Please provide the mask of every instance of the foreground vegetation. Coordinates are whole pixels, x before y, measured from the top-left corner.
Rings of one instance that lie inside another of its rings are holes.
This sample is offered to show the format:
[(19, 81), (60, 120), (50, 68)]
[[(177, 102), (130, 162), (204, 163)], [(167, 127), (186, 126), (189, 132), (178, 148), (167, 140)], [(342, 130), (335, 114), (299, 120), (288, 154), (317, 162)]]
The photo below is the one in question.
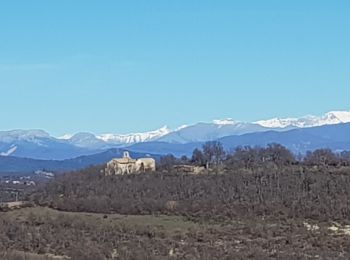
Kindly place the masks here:
[[(306, 223), (298, 220), (284, 219), (277, 221), (270, 220), (259, 217), (251, 218), (235, 218), (230, 221), (219, 223), (201, 223), (181, 217), (160, 215), (156, 216), (133, 216), (62, 212), (36, 207), (1, 214), (0, 238), (1, 244), (0, 251), (7, 252), (16, 250), (18, 258), (7, 258), (11, 259), (52, 259), (48, 257), (56, 254), (56, 259), (140, 259), (202, 259), (206, 260), (217, 259), (272, 259), (314, 259), (318, 258), (339, 259), (350, 259), (350, 241), (347, 233), (331, 231), (327, 223), (312, 222)], [(20, 252), (31, 252), (30, 258), (21, 258)]]
[[(350, 166), (347, 153), (337, 155), (327, 150), (319, 150), (309, 154), (302, 160), (296, 160), (289, 151), (277, 144), (264, 148), (239, 148), (232, 154), (223, 154), (219, 145), (211, 143), (207, 150), (195, 151), (191, 159), (183, 158), (179, 160), (168, 156), (162, 159), (159, 172), (155, 173), (123, 176), (104, 176), (103, 167), (95, 167), (80, 172), (61, 175), (51, 182), (26, 193), (26, 198), (34, 207), (0, 213), (0, 251), (4, 253), (2, 259), (6, 259), (5, 254), (17, 254), (18, 259), (23, 259), (20, 254), (24, 252), (34, 253), (29, 257), (57, 257), (75, 259), (263, 259), (269, 258), (302, 259), (350, 259)], [(212, 169), (198, 175), (175, 173), (171, 170), (172, 165), (184, 163), (196, 165), (209, 165)]]

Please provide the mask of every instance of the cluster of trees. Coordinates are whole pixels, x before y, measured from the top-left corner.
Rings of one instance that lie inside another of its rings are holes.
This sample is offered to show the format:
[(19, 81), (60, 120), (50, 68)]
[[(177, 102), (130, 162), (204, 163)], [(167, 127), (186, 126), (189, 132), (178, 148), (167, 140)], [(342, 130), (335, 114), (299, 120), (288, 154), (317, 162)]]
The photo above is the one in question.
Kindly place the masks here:
[(218, 168), (235, 169), (245, 167), (243, 168), (251, 169), (268, 164), (273, 164), (277, 166), (286, 166), (294, 164), (323, 167), (328, 166), (350, 166), (350, 152), (346, 151), (335, 153), (329, 149), (318, 149), (314, 151), (307, 152), (306, 156), (296, 155), (280, 144), (270, 144), (265, 147), (259, 147), (241, 146), (230, 152), (225, 151), (221, 143), (216, 141), (211, 141), (204, 144), (202, 149), (195, 149), (192, 154), (191, 158), (184, 156), (179, 159), (171, 155), (167, 155), (160, 158), (160, 169), (171, 170), (173, 165), (184, 164), (189, 164), (199, 166), (204, 166), (207, 168)]
[(205, 143), (201, 149), (196, 149), (194, 150), (191, 158), (186, 157), (188, 156), (183, 156), (179, 159), (171, 154), (160, 157), (160, 169), (171, 170), (173, 165), (184, 164), (190, 164), (198, 166), (204, 166), (207, 168), (211, 167), (218, 166), (225, 160), (226, 153), (221, 143), (216, 141), (211, 141)]
[[(98, 168), (93, 168), (76, 173), (62, 175), (52, 182), (27, 195), (29, 199), (36, 204), (66, 211), (131, 214), (171, 214), (196, 217), (207, 219), (230, 219), (234, 216), (246, 217), (260, 215), (271, 216), (282, 215), (294, 218), (313, 218), (321, 220), (331, 219), (338, 220), (349, 220), (350, 212), (350, 204), (346, 202), (350, 196), (350, 179), (349, 168), (340, 168), (332, 166), (317, 169), (313, 166), (294, 164), (288, 160), (284, 161), (275, 156), (260, 159), (266, 163), (259, 166), (252, 166), (250, 159), (240, 161), (241, 165), (233, 170), (226, 169), (220, 174), (209, 174), (196, 175), (167, 172), (118, 176), (104, 176)], [(244, 150), (242, 156), (246, 155)]]

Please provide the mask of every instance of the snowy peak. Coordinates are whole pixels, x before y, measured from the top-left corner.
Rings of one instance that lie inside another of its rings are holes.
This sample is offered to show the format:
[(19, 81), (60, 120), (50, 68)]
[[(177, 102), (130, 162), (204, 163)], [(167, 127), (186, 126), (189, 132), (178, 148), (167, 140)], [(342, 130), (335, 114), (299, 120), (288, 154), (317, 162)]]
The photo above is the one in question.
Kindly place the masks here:
[(229, 118), (225, 119), (213, 120), (213, 123), (216, 125), (222, 126), (223, 125), (233, 125), (237, 123), (237, 122), (232, 119), (232, 118)]
[(304, 127), (304, 123), (306, 122), (301, 122), (301, 120), (296, 118), (287, 118), (283, 119), (277, 118), (272, 118), (274, 119), (256, 121), (255, 123), (264, 127), (269, 128), (278, 128), (297, 127)]
[(78, 133), (73, 135), (69, 134), (65, 134), (57, 139), (71, 143), (80, 147), (83, 147), (89, 144), (100, 144), (98, 145), (107, 144), (112, 144), (116, 145), (125, 144), (131, 144), (150, 141), (157, 139), (171, 132), (171, 131), (166, 125), (160, 129), (148, 132), (141, 133), (119, 134), (114, 134), (110, 133), (98, 135), (96, 135), (89, 133)]
[(67, 140), (71, 139), (74, 135), (70, 134), (66, 134), (57, 138), (58, 139), (63, 140)]
[(325, 125), (330, 125), (344, 123), (350, 123), (350, 111), (331, 111), (320, 117), (314, 116), (308, 116), (300, 118), (286, 118), (282, 119), (278, 118), (274, 118), (269, 120), (263, 120), (255, 122), (255, 123), (268, 128), (300, 128), (313, 127)]
[(350, 111), (331, 111), (333, 112), (326, 113), (322, 118), (324, 122), (324, 124), (334, 124), (345, 123), (349, 123), (350, 121)]
[(144, 142), (155, 140), (170, 133), (172, 131), (166, 126), (163, 127), (157, 130), (143, 133), (120, 134), (104, 134), (97, 136), (97, 138), (106, 142), (118, 144), (131, 144), (135, 143)]

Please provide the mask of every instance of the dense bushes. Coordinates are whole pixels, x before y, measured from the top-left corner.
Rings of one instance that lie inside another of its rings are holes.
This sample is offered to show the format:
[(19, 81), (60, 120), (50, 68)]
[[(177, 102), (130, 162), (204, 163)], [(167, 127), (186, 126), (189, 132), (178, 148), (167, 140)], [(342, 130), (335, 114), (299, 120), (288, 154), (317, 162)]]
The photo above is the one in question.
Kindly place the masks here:
[[(130, 214), (174, 214), (205, 218), (229, 219), (235, 216), (257, 215), (276, 216), (281, 214), (286, 217), (309, 218), (324, 220), (330, 219), (348, 221), (350, 214), (350, 207), (347, 201), (350, 196), (350, 176), (348, 168), (332, 168), (316, 169), (312, 167), (298, 165), (282, 166), (266, 163), (265, 166), (252, 169), (242, 168), (235, 170), (227, 170), (219, 174), (208, 173), (201, 175), (162, 173), (116, 176), (105, 176), (97, 169), (91, 169), (76, 173), (63, 175), (29, 196), (35, 203), (66, 211), (78, 211)], [(169, 201), (176, 201), (176, 206), (170, 208), (166, 206)]]

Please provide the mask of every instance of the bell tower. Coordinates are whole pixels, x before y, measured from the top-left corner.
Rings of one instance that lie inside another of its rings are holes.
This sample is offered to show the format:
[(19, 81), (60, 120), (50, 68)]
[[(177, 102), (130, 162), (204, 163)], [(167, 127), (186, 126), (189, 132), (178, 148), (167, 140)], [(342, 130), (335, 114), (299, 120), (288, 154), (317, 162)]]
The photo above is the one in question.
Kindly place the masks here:
[(123, 158), (129, 158), (130, 159), (131, 158), (129, 152), (128, 151), (124, 151), (123, 154)]

